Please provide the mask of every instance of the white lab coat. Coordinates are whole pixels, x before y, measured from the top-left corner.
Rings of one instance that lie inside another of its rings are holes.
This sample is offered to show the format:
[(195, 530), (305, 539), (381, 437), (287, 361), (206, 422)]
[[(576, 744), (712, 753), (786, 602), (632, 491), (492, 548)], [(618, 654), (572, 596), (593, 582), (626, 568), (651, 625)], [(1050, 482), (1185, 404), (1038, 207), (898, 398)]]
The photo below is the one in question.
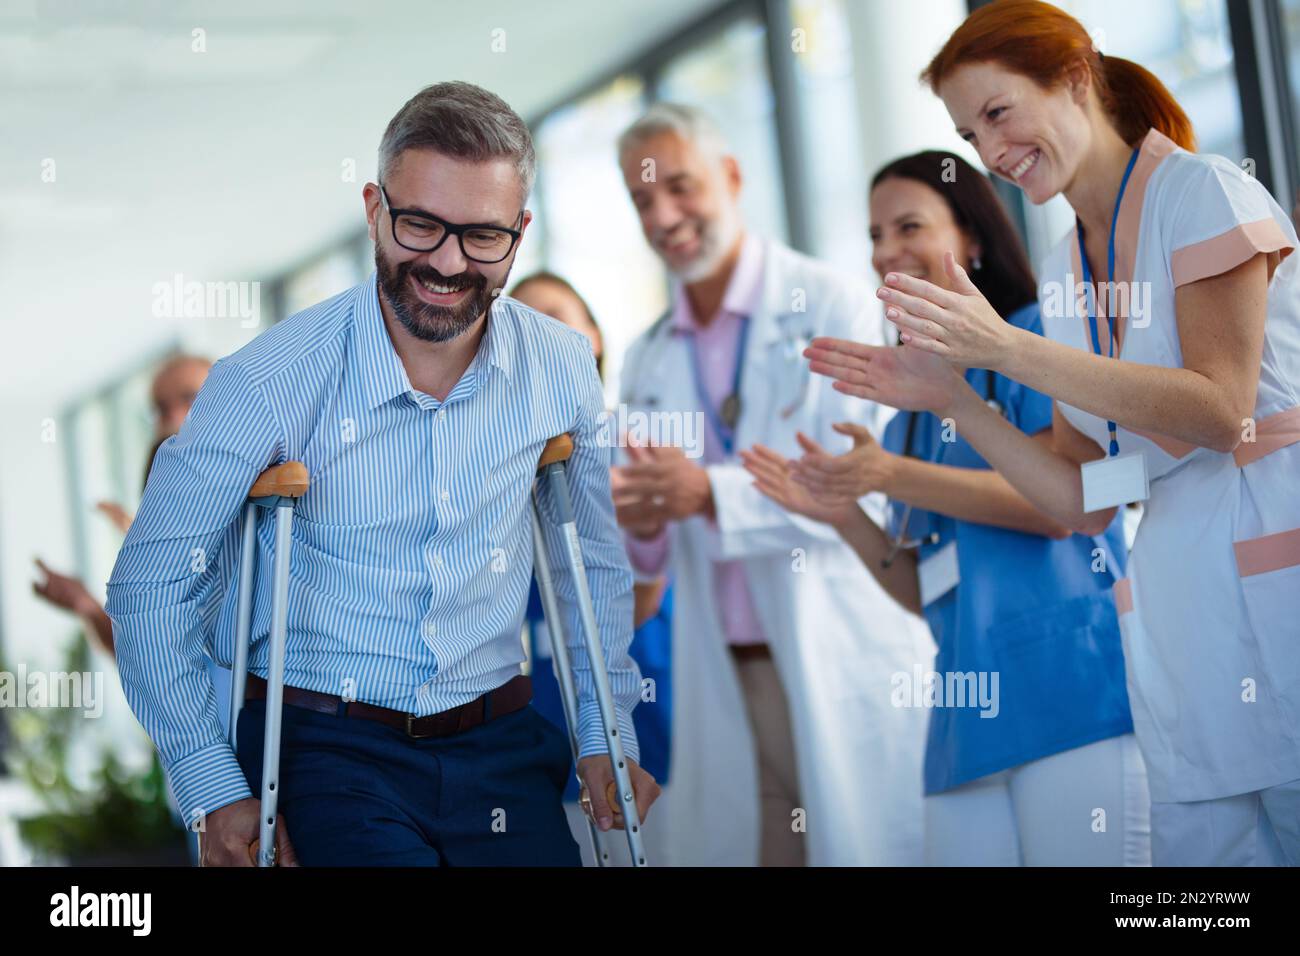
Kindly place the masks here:
[[(742, 691), (722, 631), (712, 580), (713, 559), (743, 559), (748, 583), (789, 703), (810, 865), (919, 865), (922, 845), (922, 761), (927, 712), (891, 706), (891, 676), (933, 662), (934, 647), (924, 623), (895, 604), (831, 527), (787, 512), (757, 491), (736, 458), (709, 468), (718, 524), (700, 516), (670, 525), (670, 570), (674, 577), (672, 754), (668, 787), (647, 821), (646, 836), (665, 865), (758, 865), (760, 823), (756, 755)], [(851, 442), (831, 429), (834, 422), (856, 421), (878, 436), (892, 411), (833, 391), (827, 378), (812, 375), (801, 351), (815, 334), (883, 344), (883, 321), (867, 286), (770, 240), (764, 247), (762, 305), (750, 318), (735, 449), (761, 443), (793, 458), (800, 454), (794, 433), (799, 429), (832, 450), (847, 451)], [(699, 411), (686, 337), (674, 334), (665, 318), (637, 339), (628, 352), (623, 374), (623, 400), (631, 411)], [(883, 502), (862, 501), (878, 520)]]

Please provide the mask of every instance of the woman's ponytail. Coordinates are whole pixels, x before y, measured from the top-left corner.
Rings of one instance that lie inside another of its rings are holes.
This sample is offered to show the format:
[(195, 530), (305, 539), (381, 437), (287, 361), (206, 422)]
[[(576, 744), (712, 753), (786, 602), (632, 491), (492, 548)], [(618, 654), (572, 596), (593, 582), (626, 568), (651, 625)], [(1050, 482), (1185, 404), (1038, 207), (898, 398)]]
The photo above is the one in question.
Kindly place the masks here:
[(1099, 89), (1102, 101), (1122, 138), (1131, 145), (1136, 145), (1150, 128), (1154, 128), (1184, 149), (1195, 151), (1195, 137), (1190, 120), (1164, 84), (1148, 70), (1134, 62), (1114, 56), (1099, 57), (1104, 83)]

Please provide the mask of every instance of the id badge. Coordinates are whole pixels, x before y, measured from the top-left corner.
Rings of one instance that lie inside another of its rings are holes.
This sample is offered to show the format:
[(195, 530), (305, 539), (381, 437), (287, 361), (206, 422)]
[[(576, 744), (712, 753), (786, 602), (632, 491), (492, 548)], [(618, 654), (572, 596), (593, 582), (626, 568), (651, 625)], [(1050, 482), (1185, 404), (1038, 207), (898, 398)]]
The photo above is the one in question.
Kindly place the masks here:
[(1149, 497), (1149, 482), (1143, 453), (1138, 451), (1084, 463), (1081, 467), (1083, 494), (1083, 512), (1089, 513), (1145, 500)]
[(959, 582), (959, 573), (957, 555), (957, 545), (955, 539), (919, 562), (918, 569), (921, 605), (927, 606), (953, 589)]

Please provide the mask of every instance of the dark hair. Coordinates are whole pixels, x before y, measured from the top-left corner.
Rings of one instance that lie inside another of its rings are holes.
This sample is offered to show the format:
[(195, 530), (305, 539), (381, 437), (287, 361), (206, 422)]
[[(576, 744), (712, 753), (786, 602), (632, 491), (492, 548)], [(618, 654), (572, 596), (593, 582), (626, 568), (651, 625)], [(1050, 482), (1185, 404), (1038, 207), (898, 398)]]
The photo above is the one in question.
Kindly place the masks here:
[(953, 70), (966, 63), (992, 62), (1027, 77), (1046, 90), (1058, 85), (1076, 64), (1082, 62), (1088, 68), (1101, 101), (1116, 130), (1128, 145), (1135, 146), (1152, 127), (1186, 150), (1196, 150), (1192, 123), (1170, 92), (1151, 72), (1134, 62), (1114, 56), (1103, 57), (1080, 22), (1054, 5), (1038, 0), (998, 0), (975, 9), (957, 29), (920, 75), (934, 93)]
[(958, 227), (980, 244), (981, 269), (969, 271), (970, 279), (1003, 318), (1037, 299), (1037, 286), (1026, 251), (1002, 203), (987, 177), (958, 155), (946, 151), (927, 150), (894, 160), (878, 171), (870, 182), (873, 190), (886, 179), (895, 178), (913, 180), (929, 187), (945, 200)]
[(379, 147), (379, 182), (384, 184), (403, 152), (409, 149), (431, 149), (448, 156), (474, 162), (508, 158), (513, 162), (519, 177), (525, 202), (534, 183), (536, 157), (530, 131), (518, 114), (501, 98), (482, 88), (466, 82), (454, 81), (427, 86), (408, 100), (388, 124)]
[(581, 306), (588, 320), (602, 342), (601, 354), (596, 355), (596, 364), (598, 373), (603, 381), (603, 347), (604, 337), (602, 331), (585, 299), (579, 294), (569, 282), (557, 274), (544, 270), (539, 270), (523, 277), (515, 283), (510, 293), (511, 297), (517, 297), (517, 293), (527, 285), (538, 283), (550, 283), (558, 287), (577, 301)]

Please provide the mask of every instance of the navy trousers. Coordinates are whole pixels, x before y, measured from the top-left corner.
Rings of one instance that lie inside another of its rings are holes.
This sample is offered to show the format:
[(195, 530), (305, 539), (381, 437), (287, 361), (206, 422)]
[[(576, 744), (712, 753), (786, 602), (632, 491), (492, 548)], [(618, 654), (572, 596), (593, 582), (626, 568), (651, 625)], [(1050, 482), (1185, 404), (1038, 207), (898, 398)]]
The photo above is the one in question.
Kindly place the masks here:
[[(529, 706), (451, 737), (417, 739), (377, 722), (283, 706), (279, 810), (300, 863), (305, 866), (457, 866), (492, 865), (580, 866), (582, 859), (567, 822), (561, 798), (573, 766), (567, 735)], [(255, 797), (260, 797), (265, 701), (248, 701), (238, 717), (238, 759)]]

